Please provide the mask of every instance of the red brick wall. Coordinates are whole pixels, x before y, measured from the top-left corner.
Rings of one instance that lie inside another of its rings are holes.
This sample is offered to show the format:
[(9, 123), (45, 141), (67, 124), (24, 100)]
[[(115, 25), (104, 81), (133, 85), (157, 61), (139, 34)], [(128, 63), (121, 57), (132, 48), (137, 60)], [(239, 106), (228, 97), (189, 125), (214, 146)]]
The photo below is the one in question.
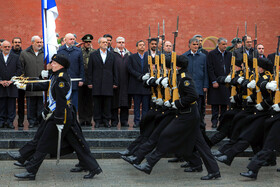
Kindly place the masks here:
[[(58, 8), (59, 14), (57, 22), (57, 32), (62, 36), (69, 32), (76, 33), (79, 39), (85, 34), (90, 33), (94, 35), (94, 47), (97, 48), (97, 41), (99, 37), (106, 33), (112, 34), (114, 39), (118, 36), (124, 36), (127, 41), (127, 48), (135, 53), (135, 44), (137, 40), (148, 38), (148, 26), (150, 23), (152, 35), (155, 36), (157, 32), (157, 23), (165, 19), (166, 25), (166, 39), (174, 41), (172, 33), (176, 27), (176, 19), (178, 14), (180, 16), (179, 35), (177, 39), (177, 52), (180, 54), (187, 50), (187, 40), (195, 34), (200, 33), (205, 37), (209, 36), (224, 37), (230, 41), (236, 34), (236, 30), (239, 25), (239, 36), (244, 34), (244, 22), (247, 21), (248, 25), (248, 35), (254, 35), (254, 24), (258, 23), (258, 43), (263, 43), (265, 47), (265, 55), (274, 52), (276, 47), (276, 36), (280, 34), (280, 26), (279, 22), (280, 14), (280, 8), (278, 0), (206, 0), (202, 1), (192, 0), (156, 0), (152, 1), (146, 0), (139, 1), (131, 0), (56, 0)], [(42, 35), (41, 26), (41, 19), (40, 0), (6, 0), (5, 5), (1, 7), (0, 32), (0, 38), (4, 38), (10, 40), (15, 36), (20, 36), (23, 40), (23, 47), (25, 48), (30, 45), (30, 39), (32, 35)], [(115, 39), (113, 45), (115, 45)]]

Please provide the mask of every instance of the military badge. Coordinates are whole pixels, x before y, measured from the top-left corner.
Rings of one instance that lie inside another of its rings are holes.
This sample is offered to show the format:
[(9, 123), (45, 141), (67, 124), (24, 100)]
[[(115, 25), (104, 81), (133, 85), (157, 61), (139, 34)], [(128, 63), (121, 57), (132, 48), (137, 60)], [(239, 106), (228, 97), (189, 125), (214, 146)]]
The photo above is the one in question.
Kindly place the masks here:
[(59, 82), (59, 87), (62, 88), (64, 87), (64, 82)]
[(190, 84), (191, 83), (187, 80), (185, 80), (184, 83), (185, 86), (189, 86)]

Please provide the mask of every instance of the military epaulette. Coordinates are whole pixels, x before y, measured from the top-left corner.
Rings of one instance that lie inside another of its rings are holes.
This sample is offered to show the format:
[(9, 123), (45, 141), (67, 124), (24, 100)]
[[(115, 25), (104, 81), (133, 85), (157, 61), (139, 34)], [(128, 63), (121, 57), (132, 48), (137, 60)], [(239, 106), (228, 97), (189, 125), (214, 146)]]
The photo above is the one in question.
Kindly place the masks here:
[(62, 72), (58, 74), (60, 75), (57, 77), (63, 77), (64, 72)]
[(186, 76), (185, 72), (184, 71), (182, 74), (181, 72), (181, 78), (187, 77)]
[(265, 71), (265, 75), (263, 77), (264, 79), (268, 79), (268, 77), (267, 77), (268, 75), (271, 82), (273, 77), (272, 75), (269, 71)]

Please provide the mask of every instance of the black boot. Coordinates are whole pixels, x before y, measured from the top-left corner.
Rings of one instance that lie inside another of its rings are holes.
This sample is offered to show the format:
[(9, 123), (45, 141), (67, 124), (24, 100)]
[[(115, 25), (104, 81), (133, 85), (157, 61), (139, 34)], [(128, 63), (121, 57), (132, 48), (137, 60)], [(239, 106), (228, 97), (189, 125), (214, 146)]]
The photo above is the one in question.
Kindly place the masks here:
[(135, 164), (133, 164), (134, 167), (139, 170), (146, 173), (146, 174), (150, 174), (152, 170), (153, 167), (147, 162), (145, 162), (145, 163), (137, 165)]
[(217, 173), (211, 173), (206, 176), (201, 177), (201, 180), (207, 180), (216, 179), (221, 177), (220, 172), (215, 172)]
[(30, 173), (26, 171), (26, 172), (18, 174), (13, 175), (18, 178), (23, 179), (35, 180), (36, 174)]
[(139, 164), (141, 163), (137, 157), (133, 155), (129, 156), (121, 156), (122, 159), (133, 165), (134, 164), (138, 165)]
[(98, 168), (89, 172), (90, 173), (86, 175), (82, 178), (87, 179), (91, 179), (96, 175), (100, 174), (102, 171), (102, 170), (99, 166)]
[(240, 173), (240, 175), (246, 177), (254, 179), (257, 179), (257, 174), (259, 173), (256, 173), (250, 170), (246, 171), (248, 172), (244, 172)]
[(231, 165), (231, 162), (226, 155), (221, 155), (223, 156), (215, 157), (216, 160), (225, 164), (229, 166)]

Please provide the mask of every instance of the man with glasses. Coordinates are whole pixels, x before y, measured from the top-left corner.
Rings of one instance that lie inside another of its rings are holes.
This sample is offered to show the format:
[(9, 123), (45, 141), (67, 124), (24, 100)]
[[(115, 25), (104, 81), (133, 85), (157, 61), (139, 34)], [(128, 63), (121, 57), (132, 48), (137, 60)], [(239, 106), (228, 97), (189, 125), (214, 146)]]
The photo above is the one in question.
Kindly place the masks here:
[(19, 60), (19, 56), (12, 53), (10, 53), (11, 48), (11, 44), (7, 41), (3, 41), (1, 45), (2, 49), (2, 53), (0, 55), (0, 125), (1, 129), (4, 125), (4, 123), (6, 123), (8, 128), (14, 129), (14, 127), (13, 122), (16, 115), (16, 99), (18, 95), (18, 93), (17, 88), (12, 84), (14, 83), (10, 80), (14, 76), (19, 76), (21, 72), (21, 68)]
[(89, 83), (88, 78), (88, 65), (90, 54), (96, 50), (92, 48), (92, 43), (93, 37), (91, 34), (87, 34), (81, 39), (83, 44), (82, 50), (84, 67), (85, 75), (85, 80), (84, 84), (80, 87), (79, 86), (78, 95), (78, 101), (79, 121), (81, 125), (82, 126), (91, 126), (91, 123), (93, 115), (93, 104), (92, 93), (92, 89), (88, 88)]

